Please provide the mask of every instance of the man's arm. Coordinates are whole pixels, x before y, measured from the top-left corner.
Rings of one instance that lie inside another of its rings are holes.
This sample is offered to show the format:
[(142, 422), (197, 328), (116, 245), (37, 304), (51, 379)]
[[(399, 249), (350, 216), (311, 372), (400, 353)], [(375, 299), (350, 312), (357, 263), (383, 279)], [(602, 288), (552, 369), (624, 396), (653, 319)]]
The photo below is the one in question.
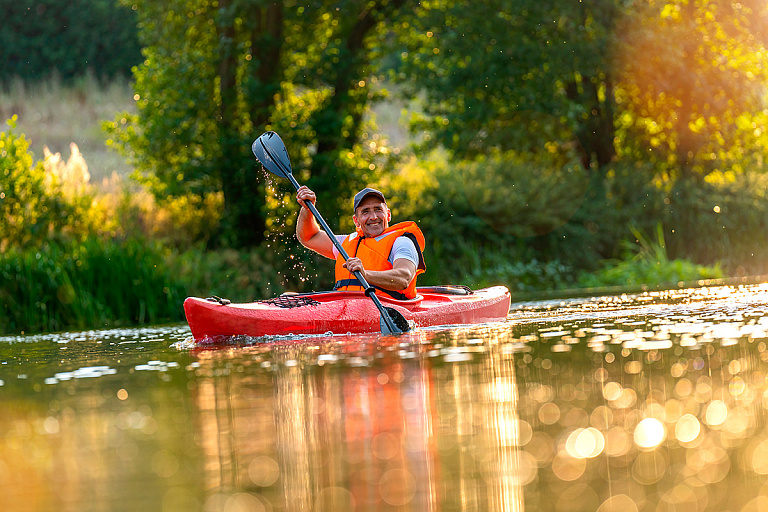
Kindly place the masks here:
[(301, 186), (297, 192), (297, 200), (302, 206), (298, 217), (296, 229), (296, 234), (299, 241), (305, 247), (331, 259), (335, 259), (333, 252), (333, 244), (328, 234), (322, 230), (311, 212), (306, 205), (306, 201), (315, 204), (316, 198), (315, 193), (305, 186)]
[(360, 259), (355, 257), (348, 259), (344, 266), (351, 272), (360, 271), (367, 282), (372, 285), (385, 289), (398, 291), (406, 289), (416, 274), (416, 265), (412, 262), (404, 258), (396, 259), (393, 264), (393, 269), (382, 271), (365, 270)]

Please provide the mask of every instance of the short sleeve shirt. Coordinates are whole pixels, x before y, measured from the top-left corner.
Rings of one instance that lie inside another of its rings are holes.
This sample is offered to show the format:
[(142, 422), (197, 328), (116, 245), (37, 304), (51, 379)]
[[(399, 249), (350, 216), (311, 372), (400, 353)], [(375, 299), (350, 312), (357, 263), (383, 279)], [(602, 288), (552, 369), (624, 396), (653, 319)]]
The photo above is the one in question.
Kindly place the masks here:
[[(416, 247), (413, 241), (409, 237), (403, 236), (399, 236), (395, 241), (389, 256), (388, 260), (392, 265), (398, 259), (405, 259), (411, 262), (418, 267), (419, 261), (419, 255)], [(347, 239), (348, 235), (336, 235), (337, 240), (342, 243)], [(338, 257), (339, 253), (334, 245), (333, 250), (334, 257)]]

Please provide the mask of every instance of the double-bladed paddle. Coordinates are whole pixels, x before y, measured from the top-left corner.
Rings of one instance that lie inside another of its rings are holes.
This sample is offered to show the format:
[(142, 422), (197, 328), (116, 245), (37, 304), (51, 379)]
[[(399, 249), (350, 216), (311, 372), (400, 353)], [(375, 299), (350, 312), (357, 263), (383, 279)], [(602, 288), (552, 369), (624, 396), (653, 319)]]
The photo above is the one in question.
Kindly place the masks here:
[[(286, 147), (277, 133), (269, 130), (257, 138), (252, 145), (252, 151), (263, 167), (276, 176), (288, 178), (297, 191), (301, 187), (292, 174), (292, 169)], [(409, 324), (400, 312), (392, 308), (385, 308), (375, 294), (375, 288), (368, 283), (359, 271), (355, 271), (353, 275), (358, 280), (365, 291), (365, 295), (373, 301), (380, 313), (380, 322), (381, 332), (387, 334), (398, 334), (409, 330)], [(346, 261), (350, 258), (332, 231), (313, 204), (307, 201), (305, 204), (326, 233), (342, 257)]]

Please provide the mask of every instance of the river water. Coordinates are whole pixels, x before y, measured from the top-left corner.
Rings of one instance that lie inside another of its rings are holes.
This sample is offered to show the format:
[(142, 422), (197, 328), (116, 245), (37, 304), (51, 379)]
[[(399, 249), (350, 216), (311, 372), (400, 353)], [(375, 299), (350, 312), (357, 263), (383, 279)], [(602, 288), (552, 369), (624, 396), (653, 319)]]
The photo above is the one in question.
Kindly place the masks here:
[(185, 325), (0, 338), (0, 511), (364, 511), (522, 511), (591, 512), (768, 510), (768, 284), (513, 304), (506, 322), (466, 327), (422, 329), (400, 336), (358, 335), (235, 340), (229, 345), (195, 346)]

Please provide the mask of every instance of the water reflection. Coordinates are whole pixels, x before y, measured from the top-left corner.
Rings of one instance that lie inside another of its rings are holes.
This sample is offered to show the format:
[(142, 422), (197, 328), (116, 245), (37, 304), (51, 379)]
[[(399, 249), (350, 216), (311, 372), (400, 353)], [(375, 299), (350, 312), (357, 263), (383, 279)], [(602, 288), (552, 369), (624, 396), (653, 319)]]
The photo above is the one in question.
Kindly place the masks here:
[(423, 329), (400, 337), (340, 336), (238, 340), (228, 346), (190, 347), (186, 327), (79, 333), (0, 339), (0, 486), (5, 510), (198, 510), (206, 512), (250, 510), (393, 510), (692, 511), (758, 511), (768, 506), (768, 432), (766, 420), (768, 405), (768, 286), (708, 288), (627, 296), (516, 304), (506, 323), (448, 329)]
[[(207, 474), (207, 489), (248, 491), (266, 500), (270, 506), (292, 510), (344, 510), (391, 509), (436, 510), (446, 508), (512, 510), (523, 509), (522, 484), (535, 472), (531, 459), (521, 460), (513, 354), (499, 350), (508, 335), (507, 326), (471, 330), (471, 340), (464, 331), (425, 331), (396, 338), (356, 337), (354, 341), (333, 338), (267, 347), (259, 345), (234, 349), (202, 351), (199, 355), (202, 369), (198, 400), (207, 460), (218, 461)], [(239, 352), (240, 367), (232, 368), (231, 352)], [(257, 377), (247, 370), (254, 367)], [(458, 494), (453, 483), (461, 485)]]

